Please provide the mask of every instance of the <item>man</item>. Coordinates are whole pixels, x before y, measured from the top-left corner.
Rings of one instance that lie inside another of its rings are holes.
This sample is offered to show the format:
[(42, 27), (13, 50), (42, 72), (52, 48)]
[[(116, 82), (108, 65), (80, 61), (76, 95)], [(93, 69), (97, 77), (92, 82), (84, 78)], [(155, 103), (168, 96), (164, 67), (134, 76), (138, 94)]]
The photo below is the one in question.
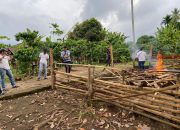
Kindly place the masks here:
[(145, 69), (144, 65), (146, 60), (146, 52), (143, 51), (143, 48), (141, 48), (137, 53), (136, 57), (138, 60), (138, 62), (140, 70), (144, 70)]
[(0, 95), (4, 94), (3, 93), (3, 88), (5, 88), (5, 72), (4, 65), (2, 61), (4, 56), (5, 49), (0, 49), (0, 72), (1, 82)]
[[(71, 64), (72, 62), (70, 56), (70, 52), (66, 46), (65, 46), (63, 51), (61, 53), (61, 57), (63, 61), (63, 63)], [(65, 69), (66, 73), (70, 73), (71, 71), (71, 66), (69, 65), (65, 65)]]
[(47, 68), (49, 60), (49, 55), (47, 53), (47, 49), (44, 49), (42, 53), (39, 54), (40, 62), (39, 71), (38, 80), (41, 80), (41, 77), (43, 69), (44, 67), (44, 79), (47, 79)]
[[(6, 76), (7, 75), (12, 86), (12, 88), (16, 88), (19, 86), (16, 86), (15, 81), (13, 77), (12, 71), (11, 71), (9, 63), (10, 57), (10, 55), (14, 54), (9, 50), (11, 49), (6, 49), (5, 54), (2, 60), (3, 64), (4, 64), (4, 68), (6, 72)], [(4, 88), (2, 89), (6, 90), (6, 88)]]

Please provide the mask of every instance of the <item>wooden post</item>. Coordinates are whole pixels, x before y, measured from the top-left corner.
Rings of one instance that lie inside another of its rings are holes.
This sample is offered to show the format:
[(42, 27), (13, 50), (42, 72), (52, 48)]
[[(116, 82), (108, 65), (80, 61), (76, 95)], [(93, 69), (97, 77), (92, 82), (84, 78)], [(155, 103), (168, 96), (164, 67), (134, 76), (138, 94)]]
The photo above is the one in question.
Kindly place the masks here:
[(149, 53), (149, 68), (152, 67), (152, 55), (153, 45), (151, 43)]
[[(180, 83), (180, 73), (177, 74), (177, 80), (176, 78), (177, 81), (176, 82), (177, 84)], [(177, 95), (174, 97), (177, 99), (179, 99), (179, 96)], [(175, 89), (177, 90), (178, 93), (180, 90), (180, 88)], [(180, 114), (175, 114), (175, 116), (179, 116), (180, 118)], [(175, 107), (175, 110), (179, 110), (178, 106), (176, 109)]]
[(55, 87), (55, 78), (54, 65), (53, 53), (53, 49), (50, 49), (50, 60), (51, 74), (51, 88), (54, 89)]
[(92, 80), (93, 82), (91, 74), (91, 67), (89, 64), (88, 69), (88, 85), (87, 83), (88, 88), (87, 99), (87, 105), (90, 106), (92, 105), (93, 91)]
[(111, 43), (110, 46), (110, 50), (111, 62), (111, 67), (114, 67), (114, 64), (113, 59), (114, 61), (113, 56), (113, 48)]

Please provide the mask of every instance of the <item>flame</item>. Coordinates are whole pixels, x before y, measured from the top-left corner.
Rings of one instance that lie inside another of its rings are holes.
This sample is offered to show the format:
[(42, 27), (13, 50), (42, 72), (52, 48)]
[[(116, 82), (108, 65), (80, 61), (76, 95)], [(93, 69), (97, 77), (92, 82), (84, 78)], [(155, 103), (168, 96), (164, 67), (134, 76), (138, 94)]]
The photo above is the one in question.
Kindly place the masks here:
[(155, 66), (156, 71), (160, 71), (164, 70), (164, 66), (162, 53), (161, 55), (159, 51), (157, 55), (157, 59), (156, 68)]

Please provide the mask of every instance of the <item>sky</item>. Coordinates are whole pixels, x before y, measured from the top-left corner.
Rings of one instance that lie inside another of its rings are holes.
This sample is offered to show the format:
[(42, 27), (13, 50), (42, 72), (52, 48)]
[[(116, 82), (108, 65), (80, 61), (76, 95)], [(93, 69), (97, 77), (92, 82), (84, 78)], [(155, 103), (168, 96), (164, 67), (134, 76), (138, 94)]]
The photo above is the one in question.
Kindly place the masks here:
[[(44, 36), (49, 36), (51, 31), (50, 23), (55, 23), (59, 24), (61, 29), (63, 30), (65, 34), (72, 29), (75, 24), (83, 21), (90, 18), (94, 17), (98, 19), (102, 24), (106, 28), (111, 31), (121, 32), (128, 36), (128, 40), (132, 40), (132, 34), (131, 11), (131, 0), (0, 0), (0, 35), (5, 35), (12, 39), (8, 41), (0, 41), (0, 42), (4, 42), (7, 44), (16, 44), (17, 42), (14, 37), (15, 34), (26, 30), (26, 28), (39, 31), (40, 34)], [(136, 39), (143, 35), (154, 35), (161, 23), (162, 19), (165, 15), (170, 14), (174, 8), (180, 8), (180, 0), (134, 0), (135, 31)]]

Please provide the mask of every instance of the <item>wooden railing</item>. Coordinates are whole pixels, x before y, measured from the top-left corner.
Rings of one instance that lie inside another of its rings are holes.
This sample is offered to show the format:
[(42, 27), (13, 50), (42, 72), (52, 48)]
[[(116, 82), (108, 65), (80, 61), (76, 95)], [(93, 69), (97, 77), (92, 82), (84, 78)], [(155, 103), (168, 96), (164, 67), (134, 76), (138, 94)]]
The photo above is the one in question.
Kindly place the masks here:
[[(89, 65), (73, 64), (57, 63), (53, 63), (53, 58), (51, 58), (51, 69), (52, 75), (51, 73), (52, 81), (51, 79), (52, 88), (59, 88), (75, 92), (80, 94), (84, 96), (87, 100), (88, 105), (92, 103), (95, 100), (103, 101), (109, 103), (113, 104), (127, 110), (134, 112), (152, 119), (158, 121), (176, 128), (180, 129), (180, 98), (179, 100), (180, 93), (179, 89), (180, 87), (180, 83), (170, 86), (163, 88), (143, 88), (145, 87), (140, 88), (136, 86), (127, 85), (119, 83), (115, 83), (98, 79), (95, 78), (94, 74), (97, 68), (103, 68), (108, 70), (114, 73), (114, 71), (121, 71), (117, 68), (105, 67), (101, 66)], [(73, 66), (73, 69), (79, 67), (87, 72), (83, 75), (76, 73), (65, 73), (62, 69), (57, 66), (59, 65), (69, 65)], [(170, 91), (177, 91), (173, 95), (169, 94)], [(55, 71), (54, 66), (56, 66), (56, 70)]]

